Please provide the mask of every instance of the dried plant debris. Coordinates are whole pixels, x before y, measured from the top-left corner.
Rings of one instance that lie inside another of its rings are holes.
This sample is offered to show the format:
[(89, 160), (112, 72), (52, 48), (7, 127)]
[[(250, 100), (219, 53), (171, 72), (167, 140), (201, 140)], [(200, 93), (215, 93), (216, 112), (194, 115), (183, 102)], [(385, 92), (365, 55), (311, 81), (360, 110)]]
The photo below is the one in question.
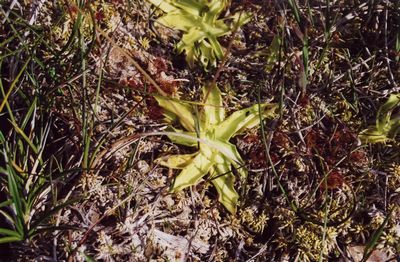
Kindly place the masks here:
[[(0, 8), (0, 260), (15, 261), (368, 261), (388, 261), (400, 259), (400, 170), (399, 113), (400, 53), (399, 3), (395, 1), (246, 1), (204, 0), (132, 1), (106, 0), (99, 1), (4, 1)], [(201, 164), (193, 164), (198, 157)]]

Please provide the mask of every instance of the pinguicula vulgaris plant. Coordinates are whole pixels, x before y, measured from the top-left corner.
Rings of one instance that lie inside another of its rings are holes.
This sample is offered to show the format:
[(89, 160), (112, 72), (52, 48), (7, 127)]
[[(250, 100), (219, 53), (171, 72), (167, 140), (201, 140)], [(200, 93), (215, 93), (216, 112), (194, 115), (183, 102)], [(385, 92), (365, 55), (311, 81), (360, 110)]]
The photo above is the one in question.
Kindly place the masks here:
[(234, 187), (235, 181), (234, 168), (241, 179), (245, 179), (248, 173), (244, 162), (235, 145), (229, 142), (232, 137), (243, 132), (246, 129), (253, 128), (259, 125), (261, 120), (267, 117), (271, 118), (275, 116), (276, 105), (269, 103), (256, 104), (250, 107), (234, 112), (228, 117), (226, 117), (226, 112), (224, 107), (220, 90), (215, 83), (203, 87), (204, 102), (202, 110), (198, 110), (196, 105), (192, 105), (166, 97), (159, 95), (155, 95), (155, 98), (161, 107), (165, 110), (164, 114), (168, 120), (178, 120), (181, 125), (187, 131), (171, 127), (175, 133), (169, 135), (170, 140), (175, 143), (191, 147), (198, 148), (197, 152), (189, 154), (172, 155), (158, 159), (159, 163), (170, 168), (182, 170), (176, 178), (171, 188), (171, 192), (176, 192), (193, 185), (197, 184), (201, 178), (209, 174), (208, 178), (212, 183), (218, 192), (219, 196), (219, 200), (232, 214), (236, 213), (237, 204), (239, 196)]

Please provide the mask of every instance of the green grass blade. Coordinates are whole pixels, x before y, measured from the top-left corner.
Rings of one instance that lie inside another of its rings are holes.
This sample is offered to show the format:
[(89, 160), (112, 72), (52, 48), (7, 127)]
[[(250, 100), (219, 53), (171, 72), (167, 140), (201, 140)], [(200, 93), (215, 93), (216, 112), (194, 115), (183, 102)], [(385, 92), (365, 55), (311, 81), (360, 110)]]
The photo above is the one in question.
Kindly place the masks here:
[(21, 135), (21, 136), (28, 144), (31, 147), (35, 154), (38, 154), (39, 150), (38, 149), (31, 140), (25, 133), (22, 129), (18, 127), (18, 126), (15, 122), (11, 122), (16, 132)]
[(15, 87), (30, 61), (30, 59), (27, 59), (26, 61), (11, 84), (8, 91), (7, 92), (4, 96), (3, 99), (2, 103), (0, 105), (0, 114), (3, 110), (3, 109), (7, 102), (8, 104), (8, 99)]
[(57, 212), (62, 209), (72, 204), (77, 202), (83, 198), (77, 198), (65, 202), (55, 207), (48, 211), (43, 214), (31, 224), (31, 228), (33, 228), (29, 231), (29, 235), (33, 234), (37, 229), (38, 226), (45, 220), (49, 218)]
[(0, 238), (0, 244), (8, 243), (13, 242), (17, 242), (22, 240), (21, 238), (13, 236), (8, 236), (10, 237), (4, 237)]
[(1, 235), (5, 235), (19, 238), (20, 240), (21, 238), (21, 237), (19, 233), (15, 231), (4, 228), (0, 228), (0, 233)]
[(17, 223), (13, 220), (15, 219), (10, 215), (4, 211), (0, 209), (0, 214), (3, 215), (4, 218), (8, 220), (10, 224), (14, 225)]
[(0, 208), (7, 206), (11, 204), (12, 204), (12, 200), (7, 200), (0, 203)]
[(296, 22), (297, 22), (299, 25), (301, 21), (300, 18), (300, 11), (296, 2), (296, 0), (288, 0), (288, 2), (294, 14)]
[(16, 215), (17, 218), (15, 222), (15, 226), (17, 230), (23, 237), (25, 229), (24, 220), (24, 215), (25, 213), (23, 207), (23, 200), (20, 193), (21, 193), (22, 189), (20, 189), (18, 185), (16, 180), (14, 171), (9, 167), (7, 169), (8, 184), (9, 192), (11, 196), (12, 202), (15, 209)]
[(390, 218), (393, 211), (393, 208), (389, 213), (385, 219), (379, 227), (374, 233), (366, 245), (366, 248), (365, 246), (363, 257), (361, 261), (364, 262), (368, 261), (368, 259), (372, 253), (374, 249), (378, 244), (379, 239), (383, 233), (386, 225), (388, 222)]
[(32, 119), (32, 116), (36, 109), (37, 103), (37, 97), (35, 97), (33, 101), (29, 107), (28, 111), (26, 113), (21, 125), (21, 129), (24, 130), (27, 125), (30, 119)]

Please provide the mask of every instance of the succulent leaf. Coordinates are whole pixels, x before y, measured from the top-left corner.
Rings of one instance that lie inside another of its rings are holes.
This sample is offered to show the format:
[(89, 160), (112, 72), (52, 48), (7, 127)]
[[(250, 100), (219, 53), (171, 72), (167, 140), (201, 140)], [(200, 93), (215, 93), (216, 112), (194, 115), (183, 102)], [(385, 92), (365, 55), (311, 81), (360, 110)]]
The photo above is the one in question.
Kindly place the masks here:
[(400, 132), (400, 115), (392, 116), (393, 110), (400, 106), (400, 94), (392, 94), (388, 99), (379, 109), (377, 113), (377, 117), (375, 126), (371, 126), (359, 133), (360, 140), (364, 143), (385, 143), (396, 138), (396, 137)]
[(258, 125), (260, 120), (259, 111), (259, 107), (261, 107), (260, 111), (264, 113), (263, 117), (275, 117), (276, 104), (270, 104), (266, 103), (261, 105), (256, 104), (248, 108), (237, 111), (230, 115), (224, 122), (220, 124), (219, 128), (216, 131), (216, 136), (221, 139), (226, 140), (230, 139), (233, 135), (237, 134), (248, 128), (252, 128)]
[[(213, 149), (211, 150), (215, 151), (216, 149), (213, 148), (218, 148), (220, 154), (227, 158), (230, 162), (234, 162), (240, 164), (244, 164), (244, 163), (242, 159), (235, 146), (235, 145), (232, 144), (226, 141), (222, 141), (217, 139), (213, 139), (205, 138), (204, 140), (211, 145), (212, 145)], [(208, 152), (210, 151), (205, 151), (204, 148), (209, 148), (208, 146), (203, 148), (201, 145), (201, 151), (206, 155), (211, 158), (211, 156)]]
[(194, 131), (195, 130), (194, 125), (194, 118), (189, 106), (180, 102), (175, 101), (171, 98), (167, 98), (163, 96), (159, 95), (154, 95), (154, 97), (157, 101), (161, 107), (162, 107), (166, 110), (176, 115), (179, 119), (179, 120), (183, 127), (190, 131)]
[(379, 130), (385, 130), (385, 129), (390, 122), (392, 112), (396, 107), (400, 105), (400, 94), (394, 95), (396, 94), (392, 94), (388, 99), (379, 109), (377, 113), (377, 120), (376, 125)]
[(192, 139), (188, 138), (186, 136), (182, 136), (170, 135), (167, 137), (174, 143), (191, 147), (196, 147), (198, 144), (197, 139), (196, 141), (197, 135), (195, 132), (187, 132), (171, 127), (174, 133), (187, 135), (188, 136), (192, 137)]
[(223, 106), (221, 93), (219, 89), (216, 85), (217, 84), (213, 84), (208, 88), (206, 88), (206, 86), (202, 89), (203, 93), (203, 96), (207, 99), (203, 102), (205, 103), (204, 108), (204, 116), (206, 124), (206, 127), (219, 124), (219, 123), (223, 121), (225, 117), (225, 110)]
[(235, 177), (230, 169), (229, 164), (225, 163), (219, 164), (213, 169), (215, 174), (211, 177), (211, 181), (217, 190), (219, 196), (218, 198), (219, 202), (223, 204), (227, 209), (227, 210), (233, 214), (235, 214), (238, 200), (239, 196), (235, 189), (234, 190)]
[(204, 175), (208, 173), (210, 169), (214, 164), (212, 160), (205, 156), (200, 152), (190, 163), (190, 164), (186, 166), (176, 178), (171, 189), (171, 192), (177, 192), (185, 188), (196, 184)]
[(151, 3), (162, 10), (167, 13), (172, 11), (176, 10), (176, 7), (172, 5), (171, 5), (169, 1), (161, 0), (147, 0)]
[(231, 33), (236, 26), (241, 26), (250, 20), (250, 14), (243, 12), (240, 14), (237, 13), (227, 18), (233, 21), (233, 26), (228, 26), (225, 22), (226, 19), (220, 19), (221, 13), (228, 5), (229, 1), (225, 0), (214, 0), (210, 1), (202, 0), (198, 1), (194, 0), (148, 0), (149, 2), (158, 7), (166, 13), (158, 19), (161, 24), (184, 32), (181, 40), (177, 46), (177, 52), (186, 52), (186, 59), (189, 65), (193, 66), (195, 60), (200, 60), (205, 69), (210, 65), (216, 66), (216, 60), (223, 58), (223, 50), (217, 38)]
[(168, 156), (166, 160), (164, 159), (166, 158), (160, 158), (155, 161), (161, 165), (174, 169), (182, 169), (189, 165), (192, 161), (193, 159), (198, 153), (193, 153), (195, 154), (190, 154), (172, 155)]
[[(244, 165), (244, 162), (235, 146), (228, 141), (231, 137), (243, 131), (247, 128), (251, 128), (257, 126), (262, 118), (275, 116), (276, 105), (267, 103), (250, 107), (236, 112), (225, 119), (225, 111), (220, 90), (215, 84), (203, 87), (204, 105), (200, 117), (196, 105), (192, 106), (181, 102), (155, 95), (156, 99), (162, 107), (166, 110), (165, 114), (175, 114), (184, 128), (190, 131), (188, 132), (172, 128), (176, 135), (168, 134), (169, 138), (175, 143), (193, 147), (199, 143), (200, 146), (199, 151), (193, 154), (177, 155), (170, 156), (170, 159), (161, 158), (157, 160), (160, 164), (168, 167), (182, 170), (175, 180), (170, 192), (176, 192), (189, 186), (194, 185), (203, 177), (209, 174), (212, 182), (219, 194), (219, 200), (227, 209), (230, 213), (235, 213), (239, 196), (234, 187), (235, 175), (231, 172), (233, 167), (242, 179), (247, 177), (247, 170)], [(198, 126), (197, 133), (192, 130), (196, 126)]]

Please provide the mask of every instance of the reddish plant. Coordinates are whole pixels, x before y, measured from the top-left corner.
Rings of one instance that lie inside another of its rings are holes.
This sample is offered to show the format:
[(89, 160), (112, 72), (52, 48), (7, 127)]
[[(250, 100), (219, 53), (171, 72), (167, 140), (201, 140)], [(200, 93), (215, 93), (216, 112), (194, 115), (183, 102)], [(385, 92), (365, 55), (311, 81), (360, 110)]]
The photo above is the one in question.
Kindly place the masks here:
[(352, 164), (355, 164), (357, 166), (362, 166), (367, 164), (368, 163), (368, 159), (367, 154), (365, 151), (362, 150), (358, 150), (351, 153), (349, 158)]
[(282, 132), (276, 131), (274, 134), (272, 141), (273, 145), (275, 145), (279, 148), (281, 148), (288, 149), (290, 145), (290, 141), (287, 135)]
[(105, 17), (104, 12), (101, 10), (100, 10), (95, 13), (95, 17), (97, 21), (103, 21)]
[(322, 182), (320, 185), (320, 189), (324, 191), (327, 189), (330, 190), (336, 189), (341, 187), (345, 182), (345, 180), (343, 176), (340, 171), (336, 170), (334, 170), (330, 172), (326, 178), (326, 181), (322, 181)]
[(166, 61), (164, 61), (166, 60), (160, 57), (156, 57), (153, 61), (153, 65), (155, 68), (157, 72), (157, 73), (166, 72), (168, 69), (168, 65)]
[(160, 107), (155, 99), (151, 97), (146, 100), (146, 102), (148, 110), (148, 114), (150, 118), (150, 119), (157, 120), (162, 119), (163, 117), (164, 110)]

